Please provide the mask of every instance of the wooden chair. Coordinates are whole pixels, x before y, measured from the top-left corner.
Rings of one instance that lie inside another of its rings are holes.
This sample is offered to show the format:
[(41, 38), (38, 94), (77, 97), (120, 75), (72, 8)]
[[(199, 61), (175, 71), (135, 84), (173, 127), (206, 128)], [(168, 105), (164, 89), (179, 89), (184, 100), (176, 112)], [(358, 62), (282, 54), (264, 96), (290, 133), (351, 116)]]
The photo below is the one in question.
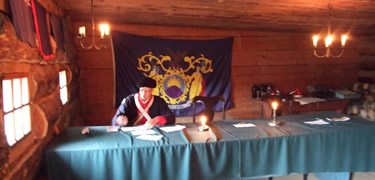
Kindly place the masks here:
[(214, 114), (213, 107), (220, 101), (222, 101), (223, 119), (224, 121), (225, 117), (225, 106), (224, 108), (225, 102), (225, 98), (222, 96), (205, 97), (203, 96), (197, 96), (193, 98), (193, 122), (195, 122), (196, 110), (195, 112), (196, 104), (200, 102), (204, 104), (205, 108), (206, 109), (202, 112), (207, 115), (207, 121), (210, 122), (213, 120)]

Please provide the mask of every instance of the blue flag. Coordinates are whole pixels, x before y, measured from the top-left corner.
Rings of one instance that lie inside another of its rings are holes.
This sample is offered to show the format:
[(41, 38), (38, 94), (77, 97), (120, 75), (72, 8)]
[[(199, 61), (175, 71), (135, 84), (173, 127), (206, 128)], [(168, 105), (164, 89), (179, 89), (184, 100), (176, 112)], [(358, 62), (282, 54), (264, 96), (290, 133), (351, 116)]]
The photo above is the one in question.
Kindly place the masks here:
[[(210, 40), (184, 40), (166, 39), (133, 35), (126, 33), (115, 31), (111, 31), (114, 52), (115, 76), (115, 108), (119, 106), (123, 98), (138, 91), (136, 84), (137, 80), (143, 76), (147, 76), (156, 80), (157, 86), (153, 91), (153, 95), (159, 96), (164, 99), (170, 108), (176, 116), (189, 116), (193, 115), (192, 100), (195, 96), (223, 96), (225, 99), (225, 109), (232, 107), (231, 92), (231, 62), (233, 38), (229, 38)], [(214, 108), (214, 111), (222, 111), (222, 106), (219, 102)], [(204, 108), (197, 106), (197, 113)]]

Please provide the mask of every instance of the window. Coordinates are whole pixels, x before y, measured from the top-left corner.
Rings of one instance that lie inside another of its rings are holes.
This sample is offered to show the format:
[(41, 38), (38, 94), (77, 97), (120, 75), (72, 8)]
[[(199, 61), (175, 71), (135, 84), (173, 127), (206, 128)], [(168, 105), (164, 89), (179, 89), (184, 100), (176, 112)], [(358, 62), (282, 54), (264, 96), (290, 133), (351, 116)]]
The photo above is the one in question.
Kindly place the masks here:
[(7, 138), (8, 143), (11, 147), (18, 141), (22, 139), (26, 135), (31, 132), (30, 102), (29, 97), (29, 88), (28, 77), (25, 75), (16, 75), (12, 76), (7, 76), (2, 80), (3, 100), (4, 122), (5, 133)]
[(61, 71), (59, 72), (60, 94), (60, 98), (62, 102), (63, 106), (68, 100), (68, 95), (67, 84), (66, 75), (66, 71)]

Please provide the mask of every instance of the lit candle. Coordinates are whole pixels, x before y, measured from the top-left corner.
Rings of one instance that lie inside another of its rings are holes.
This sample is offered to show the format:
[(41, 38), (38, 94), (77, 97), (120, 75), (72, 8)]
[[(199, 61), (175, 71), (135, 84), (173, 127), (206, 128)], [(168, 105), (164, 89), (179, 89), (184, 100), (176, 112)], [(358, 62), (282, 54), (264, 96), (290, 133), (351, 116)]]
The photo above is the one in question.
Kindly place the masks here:
[(85, 26), (81, 26), (80, 28), (79, 26), (79, 35), (82, 37), (86, 37), (86, 35)]
[(107, 24), (100, 24), (99, 28), (100, 30), (101, 38), (104, 38), (104, 36), (108, 36), (109, 34), (109, 25)]
[(207, 117), (206, 116), (202, 116), (201, 121), (201, 126), (204, 127), (206, 126)]
[(197, 129), (200, 131), (207, 131), (208, 129), (208, 127), (206, 125), (207, 117), (206, 116), (202, 116), (201, 119), (201, 126)]
[(280, 122), (276, 121), (276, 111), (278, 106), (278, 102), (277, 101), (273, 101), (271, 105), (273, 110), (273, 116), (272, 121), (269, 122), (269, 126), (272, 126), (273, 127), (278, 125), (279, 123)]
[(276, 112), (278, 104), (275, 100), (273, 103), (272, 101), (273, 115), (273, 121), (275, 121), (276, 117)]
[(342, 47), (344, 47), (347, 39), (347, 35), (342, 35), (341, 38), (341, 43)]
[(278, 105), (278, 104), (275, 100), (273, 103), (272, 101), (272, 106), (273, 110), (276, 110)]
[(328, 35), (326, 39), (325, 38), (325, 43), (326, 47), (329, 47), (331, 44), (333, 40), (333, 36), (332, 35)]
[(104, 37), (105, 29), (104, 24), (100, 24), (99, 26), (101, 39), (102, 38)]
[(318, 35), (314, 35), (313, 38), (313, 43), (314, 47), (317, 47), (317, 44), (319, 37)]
[(110, 29), (108, 24), (105, 24), (105, 35), (108, 36), (109, 34), (109, 29)]

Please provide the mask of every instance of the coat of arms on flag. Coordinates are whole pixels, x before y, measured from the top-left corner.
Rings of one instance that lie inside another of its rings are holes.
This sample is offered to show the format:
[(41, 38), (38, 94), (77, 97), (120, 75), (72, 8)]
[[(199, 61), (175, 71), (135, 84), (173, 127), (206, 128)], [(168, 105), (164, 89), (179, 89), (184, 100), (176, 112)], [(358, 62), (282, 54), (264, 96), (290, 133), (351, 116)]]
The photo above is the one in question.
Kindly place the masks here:
[[(115, 62), (115, 92), (116, 90), (115, 106), (117, 107), (123, 98), (138, 91), (135, 85), (136, 81), (142, 76), (147, 76), (156, 80), (157, 86), (153, 91), (153, 95), (159, 96), (164, 99), (176, 116), (192, 116), (192, 99), (197, 96), (224, 96), (226, 100), (225, 103), (225, 108), (231, 108), (231, 100), (230, 96), (231, 92), (231, 52), (233, 39), (229, 38), (214, 40), (179, 40), (165, 39), (132, 35), (116, 31), (112, 33)], [(222, 106), (218, 105), (213, 110), (220, 111)]]

